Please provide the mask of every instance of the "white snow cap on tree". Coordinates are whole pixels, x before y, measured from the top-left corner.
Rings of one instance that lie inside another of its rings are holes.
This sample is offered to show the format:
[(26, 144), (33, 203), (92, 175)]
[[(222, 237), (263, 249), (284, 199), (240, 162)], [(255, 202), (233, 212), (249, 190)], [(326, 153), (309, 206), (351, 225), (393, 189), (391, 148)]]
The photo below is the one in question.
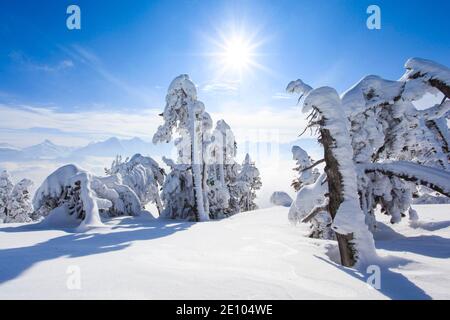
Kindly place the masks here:
[(30, 189), (33, 185), (32, 181), (28, 179), (21, 179), (14, 187), (10, 195), (7, 206), (8, 210), (8, 213), (5, 220), (6, 223), (18, 223), (31, 222), (32, 220), (30, 216), (33, 211), (33, 207), (31, 202), (31, 198)]
[(443, 65), (437, 63), (433, 61), (420, 58), (409, 58), (405, 64), (407, 71), (401, 80), (412, 79), (416, 78), (420, 76), (424, 81), (434, 80), (440, 81), (450, 87), (450, 69)]
[(182, 74), (174, 79), (170, 85), (166, 97), (166, 106), (163, 114), (164, 124), (158, 127), (158, 129), (153, 138), (153, 143), (164, 142), (171, 142), (173, 131), (177, 126), (181, 128), (189, 126), (188, 122), (189, 112), (188, 108), (202, 109), (203, 103), (197, 103), (197, 93), (195, 85), (189, 78), (188, 74)]

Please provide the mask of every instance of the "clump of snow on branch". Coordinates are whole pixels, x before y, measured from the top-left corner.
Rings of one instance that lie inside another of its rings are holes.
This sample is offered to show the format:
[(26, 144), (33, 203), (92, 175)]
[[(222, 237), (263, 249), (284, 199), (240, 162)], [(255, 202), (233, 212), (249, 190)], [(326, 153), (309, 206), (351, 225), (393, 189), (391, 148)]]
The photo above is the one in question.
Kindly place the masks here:
[(293, 160), (296, 160), (296, 167), (293, 169), (299, 172), (299, 177), (292, 182), (292, 187), (293, 185), (295, 191), (299, 191), (304, 185), (308, 185), (314, 183), (320, 175), (319, 171), (317, 167), (313, 166), (313, 159), (309, 156), (305, 150), (298, 146), (293, 146), (292, 148)]

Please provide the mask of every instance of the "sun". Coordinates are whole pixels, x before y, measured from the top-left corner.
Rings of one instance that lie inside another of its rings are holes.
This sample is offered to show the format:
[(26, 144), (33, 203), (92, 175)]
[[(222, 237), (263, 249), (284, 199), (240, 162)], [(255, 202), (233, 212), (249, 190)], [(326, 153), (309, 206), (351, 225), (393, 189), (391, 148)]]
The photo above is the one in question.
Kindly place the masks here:
[(209, 43), (213, 45), (214, 50), (205, 54), (210, 57), (215, 69), (215, 77), (218, 79), (231, 79), (239, 81), (257, 69), (266, 69), (257, 61), (261, 55), (259, 51), (264, 40), (258, 40), (258, 32), (246, 33), (245, 30), (233, 27), (226, 32), (216, 29), (217, 33), (213, 36), (211, 33), (207, 38)]
[(254, 54), (252, 51), (252, 46), (242, 38), (237, 36), (235, 36), (225, 41), (224, 46), (223, 45), (224, 50), (221, 56), (222, 61), (221, 62), (224, 68), (230, 69), (236, 71), (241, 72), (245, 69), (250, 67), (254, 62), (252, 58)]

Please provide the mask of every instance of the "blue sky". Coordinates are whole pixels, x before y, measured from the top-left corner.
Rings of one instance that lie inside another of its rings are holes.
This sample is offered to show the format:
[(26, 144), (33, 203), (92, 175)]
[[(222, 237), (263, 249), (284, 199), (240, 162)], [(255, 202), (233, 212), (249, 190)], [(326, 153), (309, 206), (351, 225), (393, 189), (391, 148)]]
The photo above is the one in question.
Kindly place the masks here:
[[(164, 107), (165, 90), (172, 79), (182, 73), (188, 73), (199, 87), (199, 97), (213, 115), (228, 117), (243, 129), (263, 127), (274, 118), (273, 125), (283, 126), (283, 113), (289, 121), (286, 127), (295, 128), (295, 100), (282, 94), (289, 80), (300, 78), (314, 86), (330, 85), (342, 92), (366, 74), (377, 74), (390, 80), (402, 76), (404, 63), (408, 57), (419, 56), (450, 66), (449, 19), (450, 1), (410, 1), (276, 0), (234, 1), (230, 0), (124, 1), (43, 0), (27, 1), (1, 1), (0, 8), (0, 111), (3, 115), (0, 121), (1, 141), (22, 144), (47, 137), (75, 144), (112, 135), (150, 137), (159, 119), (154, 115)], [(218, 74), (218, 56), (210, 53), (222, 50), (217, 45), (227, 39), (234, 31), (256, 45), (253, 58), (260, 67), (248, 68), (239, 79), (233, 72)], [(366, 25), (366, 9), (372, 3), (381, 7), (382, 30), (367, 30)], [(66, 7), (75, 3), (81, 7), (81, 30), (67, 30), (66, 25)], [(239, 113), (246, 113), (239, 122)], [(100, 118), (108, 123), (99, 125)]]

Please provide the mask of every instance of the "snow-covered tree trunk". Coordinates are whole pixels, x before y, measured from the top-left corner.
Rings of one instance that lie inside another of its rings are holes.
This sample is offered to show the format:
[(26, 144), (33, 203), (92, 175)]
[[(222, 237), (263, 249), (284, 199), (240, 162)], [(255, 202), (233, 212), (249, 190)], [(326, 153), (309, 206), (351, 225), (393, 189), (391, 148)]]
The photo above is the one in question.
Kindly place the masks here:
[(209, 216), (206, 212), (205, 209), (203, 181), (203, 171), (202, 146), (203, 145), (202, 141), (199, 141), (199, 133), (201, 130), (198, 126), (202, 123), (197, 119), (196, 110), (192, 106), (189, 110), (190, 129), (189, 132), (192, 143), (191, 144), (191, 153), (192, 183), (194, 191), (194, 195), (196, 203), (196, 208), (195, 217), (197, 221), (205, 221), (209, 220)]
[(347, 125), (347, 120), (344, 116), (340, 98), (334, 89), (327, 87), (323, 87), (310, 91), (305, 99), (303, 109), (315, 112), (313, 119), (319, 127), (320, 133), (320, 141), (324, 148), (325, 170), (327, 175), (328, 191), (328, 210), (333, 220), (332, 228), (336, 233), (341, 259), (341, 263), (345, 266), (354, 266), (356, 262), (360, 262), (367, 259), (371, 259), (375, 254), (375, 248), (373, 238), (365, 222), (365, 217), (360, 206), (357, 185), (356, 169), (352, 157), (353, 151)]
[[(329, 193), (328, 210), (333, 220), (335, 219), (340, 205), (344, 202), (343, 194), (342, 175), (339, 169), (339, 164), (333, 153), (333, 146), (335, 142), (329, 130), (322, 128), (320, 131), (321, 137), (320, 141), (324, 148), (324, 157), (326, 165), (324, 170), (327, 175), (327, 181)], [(342, 266), (352, 266), (356, 263), (355, 250), (354, 246), (352, 243), (353, 237), (353, 233), (347, 234), (341, 234), (336, 231), (336, 236), (340, 253)], [(325, 121), (323, 121), (322, 127), (326, 126)]]

